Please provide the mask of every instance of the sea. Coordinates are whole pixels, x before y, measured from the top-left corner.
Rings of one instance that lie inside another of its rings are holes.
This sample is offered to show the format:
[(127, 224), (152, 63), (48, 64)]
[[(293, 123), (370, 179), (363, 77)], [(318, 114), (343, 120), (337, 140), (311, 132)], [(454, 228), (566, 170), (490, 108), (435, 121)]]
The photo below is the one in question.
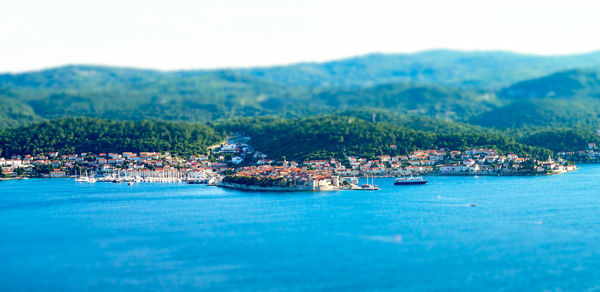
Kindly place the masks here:
[(429, 184), (417, 186), (393, 186), (393, 178), (375, 178), (380, 191), (352, 191), (285, 193), (246, 192), (201, 185), (145, 183), (131, 185), (108, 183), (78, 183), (70, 179), (31, 179), (0, 182), (0, 291), (596, 291), (600, 290), (600, 165), (582, 165), (577, 171), (560, 175), (527, 177), (455, 176), (428, 176)]

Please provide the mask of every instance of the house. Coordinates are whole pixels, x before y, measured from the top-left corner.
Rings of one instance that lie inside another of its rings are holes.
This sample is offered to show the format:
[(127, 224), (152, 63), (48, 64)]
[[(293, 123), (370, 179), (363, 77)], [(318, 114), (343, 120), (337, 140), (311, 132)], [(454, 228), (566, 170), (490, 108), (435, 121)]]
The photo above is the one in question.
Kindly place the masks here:
[(383, 155), (379, 156), (380, 160), (385, 162), (390, 161), (391, 161), (391, 159), (390, 155)]
[(466, 160), (464, 162), (464, 166), (465, 164), (468, 168), (469, 167), (475, 164), (475, 160), (471, 159)]
[(50, 172), (50, 177), (54, 177), (52, 178), (59, 177), (66, 177), (66, 172), (63, 170), (59, 169), (55, 169)]
[(473, 165), (468, 168), (468, 172), (473, 173), (479, 172), (480, 170), (480, 168), (478, 164), (475, 164)]
[(453, 164), (451, 165), (443, 165), (439, 167), (439, 171), (442, 173), (449, 174), (453, 174), (462, 173), (466, 172), (469, 168), (469, 166), (465, 165), (459, 165)]

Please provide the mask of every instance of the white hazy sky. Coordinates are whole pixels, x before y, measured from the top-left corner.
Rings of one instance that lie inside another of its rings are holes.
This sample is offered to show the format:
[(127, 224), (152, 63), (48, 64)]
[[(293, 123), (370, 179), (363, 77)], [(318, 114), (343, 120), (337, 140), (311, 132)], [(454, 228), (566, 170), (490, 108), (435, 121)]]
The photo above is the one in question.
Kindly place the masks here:
[(504, 50), (541, 54), (564, 54), (590, 51), (600, 49), (600, 39), (598, 31), (600, 27), (600, 1), (586, 0), (498, 0), (494, 1), (478, 0), (371, 0), (367, 1), (339, 0), (217, 0), (211, 1), (155, 0), (51, 0), (0, 0), (0, 72), (15, 72), (68, 64), (100, 64), (162, 69), (190, 69), (282, 64), (304, 61), (321, 61), (374, 52), (411, 52), (435, 48), (445, 48), (467, 50)]

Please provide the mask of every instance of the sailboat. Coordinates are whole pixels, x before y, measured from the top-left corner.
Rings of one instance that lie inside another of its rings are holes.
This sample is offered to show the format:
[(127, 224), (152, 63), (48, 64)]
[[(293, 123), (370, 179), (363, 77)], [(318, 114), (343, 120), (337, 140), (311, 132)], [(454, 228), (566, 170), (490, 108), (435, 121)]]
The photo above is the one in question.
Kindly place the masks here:
[(85, 181), (83, 177), (82, 178), (81, 173), (82, 172), (78, 171), (75, 179), (73, 180), (76, 182), (83, 182)]
[(96, 181), (96, 180), (93, 176), (93, 174), (92, 173), (92, 177), (88, 176), (87, 170), (85, 170), (85, 174), (86, 175), (82, 176), (80, 171), (79, 174), (75, 180), (73, 181), (80, 182), (95, 183)]
[(367, 180), (366, 184), (363, 184), (362, 187), (363, 190), (380, 190), (380, 188), (378, 186), (374, 185), (374, 177), (372, 177), (372, 181), (370, 185), (369, 182), (369, 177), (367, 173)]

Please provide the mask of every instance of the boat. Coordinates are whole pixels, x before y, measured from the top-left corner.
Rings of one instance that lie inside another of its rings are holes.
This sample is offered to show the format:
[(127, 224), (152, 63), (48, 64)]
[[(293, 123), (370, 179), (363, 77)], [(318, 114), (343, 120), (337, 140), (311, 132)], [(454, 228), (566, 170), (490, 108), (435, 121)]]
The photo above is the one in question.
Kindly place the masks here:
[(412, 175), (409, 177), (404, 177), (396, 178), (394, 182), (394, 185), (422, 185), (427, 183), (428, 181), (423, 179), (422, 177), (413, 177)]
[(380, 188), (378, 186), (369, 184), (363, 184), (362, 187), (363, 190), (380, 190)]
[(369, 178), (367, 174), (367, 182), (360, 187), (364, 190), (380, 190), (380, 188), (376, 185), (374, 185), (374, 177), (372, 177), (372, 181), (370, 185), (369, 182)]
[(87, 170), (85, 170), (85, 175), (83, 176), (81, 175), (81, 171), (74, 180), (74, 181), (79, 182), (94, 183), (97, 181), (94, 177), (94, 175), (92, 172), (92, 176), (89, 176)]

